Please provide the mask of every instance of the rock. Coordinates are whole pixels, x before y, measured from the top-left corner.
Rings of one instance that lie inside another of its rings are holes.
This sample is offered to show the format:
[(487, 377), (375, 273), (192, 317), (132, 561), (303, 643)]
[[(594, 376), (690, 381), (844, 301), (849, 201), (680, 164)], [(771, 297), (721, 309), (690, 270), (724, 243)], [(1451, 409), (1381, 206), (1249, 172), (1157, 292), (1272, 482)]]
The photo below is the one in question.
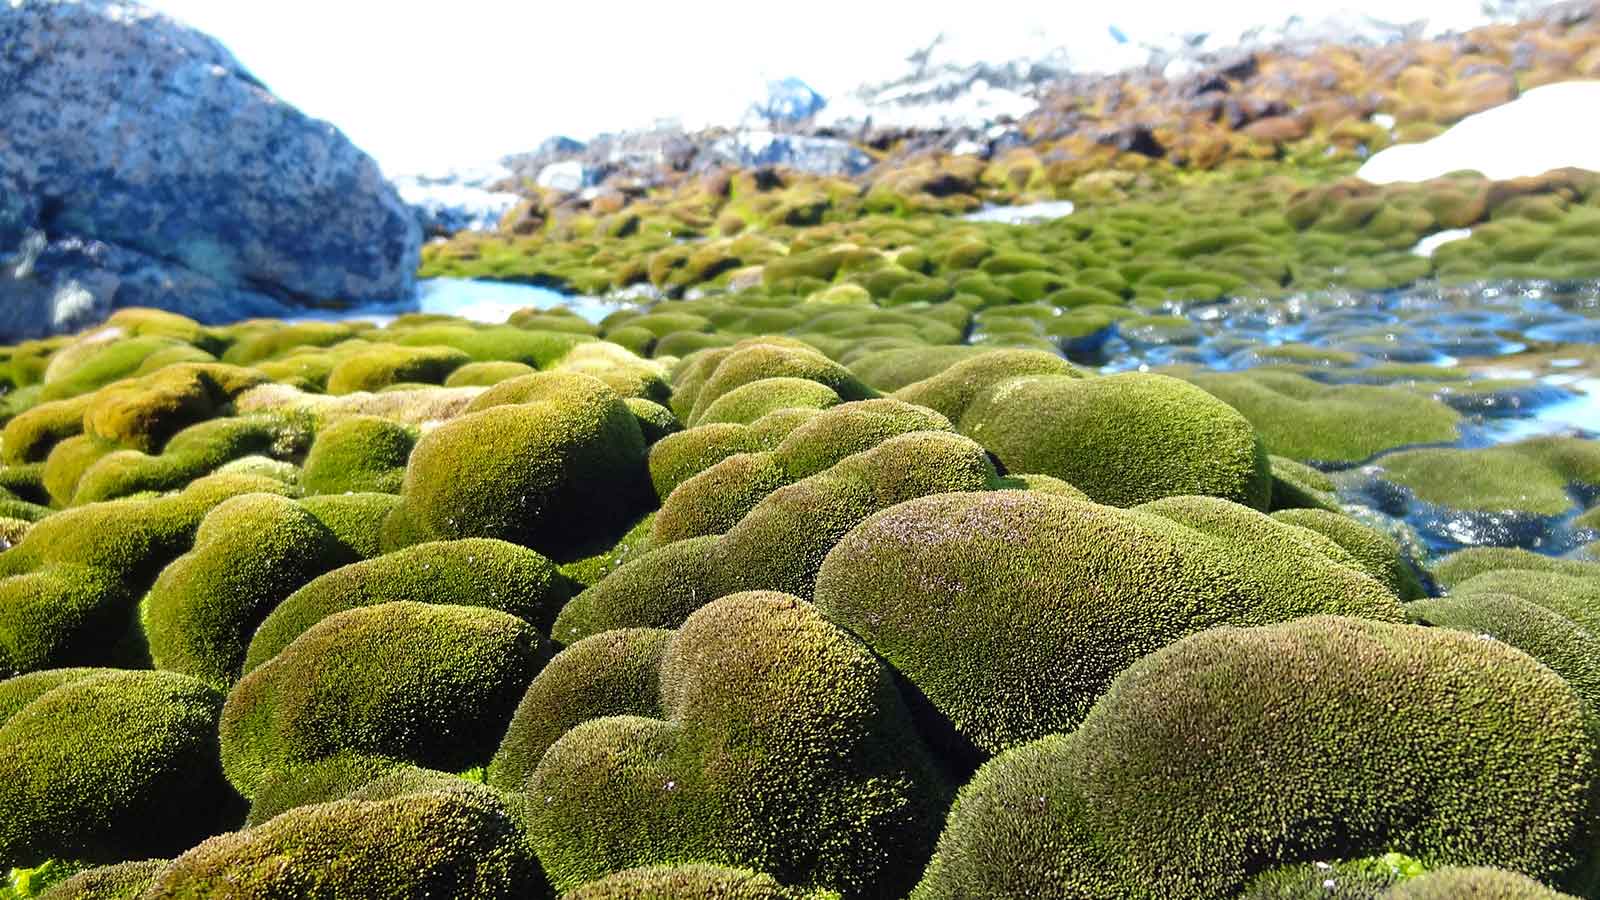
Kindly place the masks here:
[(812, 117), (827, 105), (827, 100), (799, 78), (790, 77), (768, 83), (766, 99), (752, 108), (754, 114), (769, 123), (774, 124), (803, 121)]
[(537, 175), (536, 182), (540, 187), (571, 193), (593, 186), (599, 182), (598, 174), (578, 160), (567, 160), (544, 166)]
[(485, 231), (494, 229), (500, 221), (521, 199), (518, 195), (499, 188), (515, 182), (515, 175), (500, 164), (470, 169), (396, 177), (393, 182), (402, 199), (411, 206), (425, 237), (446, 236), (465, 230)]
[[(82, 303), (101, 310), (132, 305), (158, 306), (208, 321), (237, 318), (264, 309), (401, 299), (413, 292), (421, 230), (375, 163), (330, 124), (311, 119), (276, 98), (215, 40), (137, 4), (110, 0), (15, 0), (0, 10), (0, 120), (7, 122), (0, 153), (7, 200), (0, 202), (0, 251), (12, 255), (10, 277), (0, 284), (0, 338), (15, 339), (69, 327)], [(31, 229), (44, 233), (48, 247), (19, 279), (16, 236)]]
[(754, 130), (736, 132), (711, 144), (707, 155), (744, 168), (763, 166), (782, 166), (813, 174), (830, 175), (834, 174), (857, 175), (871, 167), (873, 160), (866, 153), (843, 140), (780, 134), (769, 131)]
[(532, 151), (523, 153), (513, 154), (502, 159), (501, 163), (517, 176), (525, 178), (534, 177), (547, 165), (573, 158), (583, 153), (586, 148), (584, 143), (565, 136), (558, 136), (548, 138)]

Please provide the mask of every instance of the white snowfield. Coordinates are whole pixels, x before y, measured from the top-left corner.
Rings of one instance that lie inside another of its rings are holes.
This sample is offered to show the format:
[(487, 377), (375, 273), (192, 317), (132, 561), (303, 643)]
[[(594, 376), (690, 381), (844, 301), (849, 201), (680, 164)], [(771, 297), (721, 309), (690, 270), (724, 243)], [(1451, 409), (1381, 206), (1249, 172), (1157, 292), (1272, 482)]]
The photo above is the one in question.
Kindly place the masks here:
[(1548, 85), (1530, 90), (1513, 102), (1468, 117), (1434, 139), (1422, 143), (1396, 146), (1377, 153), (1358, 170), (1358, 177), (1377, 184), (1424, 181), (1453, 172), (1472, 170), (1496, 180), (1538, 175), (1557, 168), (1570, 167), (1600, 171), (1600, 81), (1577, 81)]

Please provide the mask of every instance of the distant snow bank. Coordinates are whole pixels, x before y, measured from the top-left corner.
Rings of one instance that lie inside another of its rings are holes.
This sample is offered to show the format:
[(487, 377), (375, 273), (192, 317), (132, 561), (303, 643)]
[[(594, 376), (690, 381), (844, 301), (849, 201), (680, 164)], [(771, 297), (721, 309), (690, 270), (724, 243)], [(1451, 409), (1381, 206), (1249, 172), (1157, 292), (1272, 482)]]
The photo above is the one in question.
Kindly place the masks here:
[(1571, 167), (1600, 171), (1600, 81), (1576, 81), (1543, 86), (1526, 92), (1515, 101), (1466, 118), (1438, 137), (1420, 144), (1401, 145), (1381, 151), (1366, 162), (1356, 174), (1364, 180), (1378, 184), (1423, 181), (1457, 171), (1474, 170), (1496, 180), (1538, 175), (1556, 168)]

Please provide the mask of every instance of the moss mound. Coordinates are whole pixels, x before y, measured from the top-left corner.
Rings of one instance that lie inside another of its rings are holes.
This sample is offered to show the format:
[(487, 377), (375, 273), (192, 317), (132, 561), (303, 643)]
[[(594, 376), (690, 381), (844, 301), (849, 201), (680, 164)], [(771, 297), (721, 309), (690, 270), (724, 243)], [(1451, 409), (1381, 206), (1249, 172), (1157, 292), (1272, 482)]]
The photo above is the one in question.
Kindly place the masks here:
[(1311, 530), (1327, 537), (1350, 554), (1364, 571), (1382, 583), (1403, 601), (1415, 600), (1427, 594), (1418, 576), (1404, 556), (1399, 545), (1393, 538), (1341, 513), (1315, 509), (1291, 509), (1274, 512), (1271, 517), (1281, 522)]
[(233, 475), (216, 475), (197, 480), (181, 493), (150, 500), (126, 500), (85, 506), (54, 514), (34, 525), (20, 543), (0, 556), (0, 675), (84, 665), (147, 666), (151, 664), (138, 616), (139, 599), (164, 566), (186, 550), (205, 515), (224, 500), (244, 494), (287, 490), (282, 484), (268, 479)]
[(210, 512), (197, 530), (193, 549), (166, 567), (143, 600), (142, 618), (152, 657), (158, 668), (180, 671), (224, 689), (239, 677), (251, 637), (265, 618), (290, 593), (323, 572), (355, 560), (358, 556), (316, 517), (295, 502), (276, 494), (249, 494), (226, 501)]
[(480, 538), (418, 544), (389, 554), (337, 568), (310, 581), (278, 604), (254, 631), (242, 669), (246, 674), (275, 656), (306, 631), (331, 615), (353, 609), (400, 601), (492, 609), (514, 615), (546, 633), (570, 594), (569, 582), (546, 557), (526, 548), (498, 540)]
[(242, 679), (229, 696), (220, 725), (222, 759), (230, 781), (251, 798), (269, 771), (346, 753), (386, 757), (453, 771), (487, 763), (519, 697), (543, 661), (540, 635), (524, 621), (492, 609), (398, 602), (347, 610), (322, 620)]
[[(1278, 866), (1319, 859), (1362, 857), (1400, 845), (1426, 865), (1491, 865), (1521, 871), (1561, 886), (1581, 887), (1594, 811), (1592, 720), (1586, 705), (1562, 679), (1512, 647), (1457, 632), (1332, 617), (1316, 617), (1270, 627), (1209, 630), (1144, 658), (1124, 672), (1077, 731), (1028, 744), (994, 760), (962, 791), (916, 897), (991, 896), (1232, 897), (1255, 875)], [(1484, 740), (1485, 735), (1522, 735), (1515, 741)]]
[(991, 350), (944, 367), (937, 373), (899, 388), (894, 394), (897, 399), (935, 410), (952, 422), (959, 422), (973, 402), (997, 386), (1014, 378), (1057, 375), (1068, 377), (1082, 377), (1082, 373), (1064, 359), (1052, 353), (1033, 350)]
[(525, 835), (505, 801), (489, 789), (460, 782), (460, 786), (378, 800), (352, 799), (295, 809), (254, 828), (212, 838), (172, 861), (141, 897), (149, 898), (247, 896), (348, 897), (445, 897), (518, 898), (542, 895), (544, 887), (538, 865), (526, 848)]
[(1423, 875), (1400, 884), (1383, 894), (1382, 900), (1450, 900), (1467, 897), (1483, 900), (1573, 900), (1572, 895), (1555, 891), (1524, 875), (1488, 867), (1447, 867)]
[(417, 430), (394, 421), (374, 416), (353, 416), (336, 422), (319, 432), (305, 460), (301, 483), (308, 494), (338, 494), (359, 492), (400, 493), (408, 458), (417, 439)]
[(1210, 494), (1265, 510), (1270, 503), (1271, 477), (1266, 457), (1250, 424), (1231, 408), (1190, 385), (1162, 375), (1129, 373), (1097, 378), (1050, 376), (1020, 378), (1001, 382), (975, 398), (957, 422), (959, 430), (991, 450), (1009, 471), (1052, 475), (1080, 489), (1097, 502), (1127, 507), (1166, 496)]
[(1457, 441), (1459, 414), (1436, 400), (1395, 388), (1364, 385), (1324, 385), (1297, 374), (1259, 370), (1244, 373), (1206, 374), (1180, 373), (1182, 377), (1236, 409), (1257, 429), (1268, 452), (1300, 461), (1344, 463), (1362, 462), (1382, 451), (1413, 444)]
[(1410, 490), (1419, 500), (1453, 509), (1489, 512), (1515, 511), (1545, 516), (1560, 515), (1576, 505), (1568, 490), (1571, 485), (1592, 489), (1600, 485), (1600, 443), (1572, 438), (1537, 438), (1504, 446), (1477, 450), (1437, 449), (1414, 450), (1385, 456), (1380, 463), (1387, 479)]
[(1197, 497), (1177, 498), (1129, 511), (1032, 491), (939, 495), (900, 504), (866, 520), (829, 552), (816, 581), (816, 602), (823, 613), (862, 638), (927, 700), (920, 723), (940, 746), (967, 763), (1078, 723), (1118, 673), (1142, 656), (1186, 635), (1220, 624), (1264, 624), (1319, 613), (1337, 613), (1400, 621), (1402, 609), (1385, 587), (1364, 573), (1332, 542), (1227, 501)]
[(1575, 576), (1600, 578), (1600, 563), (1581, 560), (1555, 558), (1519, 548), (1473, 547), (1455, 552), (1436, 561), (1430, 570), (1437, 581), (1446, 588), (1452, 588), (1482, 573), (1501, 570), (1515, 570), (1545, 572)]
[(769, 876), (742, 869), (690, 864), (679, 866), (648, 867), (623, 871), (583, 886), (565, 895), (569, 900), (829, 900), (839, 895), (830, 891), (806, 890), (786, 887)]
[(472, 402), (469, 413), (425, 434), (411, 453), (402, 491), (407, 518), (428, 538), (445, 540), (479, 536), (508, 540), (555, 556), (601, 534), (626, 526), (649, 500), (645, 446), (638, 422), (617, 394), (600, 382), (582, 375), (542, 373), (501, 383)]
[(173, 855), (231, 824), (243, 810), (218, 765), (216, 729), (223, 698), (200, 681), (173, 673), (109, 671), (71, 680), (40, 695), (0, 724), (0, 845), (0, 867), (32, 867), (52, 858), (101, 863)]
[[(529, 796), (545, 799), (529, 806), (530, 835), (553, 885), (565, 891), (625, 869), (689, 859), (768, 872), (784, 883), (830, 888), (848, 896), (896, 896), (907, 890), (926, 858), (943, 804), (943, 789), (884, 668), (866, 649), (798, 599), (769, 592), (726, 597), (697, 611), (669, 640), (658, 668), (660, 717), (633, 715), (595, 717), (569, 730), (546, 750), (526, 783)], [(615, 654), (587, 651), (586, 656), (604, 667)]]
[(1418, 601), (1406, 605), (1408, 617), (1419, 624), (1448, 628), (1499, 640), (1534, 657), (1560, 675), (1596, 710), (1600, 712), (1600, 636), (1556, 611), (1510, 594), (1471, 591), (1466, 594)]
[(154, 881), (157, 874), (169, 864), (168, 860), (153, 859), (121, 863), (93, 868), (76, 874), (53, 886), (38, 896), (41, 900), (136, 900)]

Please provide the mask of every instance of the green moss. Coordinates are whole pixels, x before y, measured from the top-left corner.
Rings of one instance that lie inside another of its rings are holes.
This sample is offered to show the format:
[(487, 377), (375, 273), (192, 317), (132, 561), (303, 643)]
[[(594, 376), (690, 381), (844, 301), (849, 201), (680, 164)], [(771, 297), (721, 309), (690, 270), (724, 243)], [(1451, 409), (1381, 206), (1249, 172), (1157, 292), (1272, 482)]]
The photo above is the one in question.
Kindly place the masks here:
[(659, 629), (621, 629), (605, 631), (576, 641), (560, 653), (539, 673), (523, 696), (488, 771), (488, 784), (508, 792), (523, 792), (545, 753), (568, 731), (591, 719), (613, 716), (661, 716), (659, 669), (673, 632)]
[(107, 672), (69, 681), (41, 695), (0, 724), (0, 806), (0, 866), (32, 866), (52, 858), (98, 863), (172, 855), (226, 826), (243, 811), (217, 766), (215, 730), (223, 698), (203, 683), (174, 673)]
[(147, 357), (158, 351), (181, 345), (177, 340), (156, 336), (123, 337), (114, 328), (87, 333), (54, 354), (44, 375), (41, 399), (46, 401), (75, 397), (136, 373)]
[(493, 539), (466, 539), (457, 541), (426, 543), (328, 571), (291, 593), (276, 606), (254, 632), (242, 669), (246, 674), (271, 659), (307, 630), (330, 616), (350, 609), (400, 601), (486, 608), (512, 614), (546, 633), (571, 592), (568, 582), (548, 559), (526, 548)]
[(294, 439), (294, 428), (286, 422), (266, 417), (212, 419), (185, 429), (171, 439), (160, 454), (154, 456), (135, 450), (120, 450), (101, 457), (85, 470), (79, 480), (73, 498), (74, 505), (110, 500), (148, 491), (167, 491), (180, 489), (194, 479), (214, 471), (230, 461), (251, 455), (293, 449), (284, 443)]
[(442, 384), (452, 372), (473, 360), (466, 352), (454, 348), (433, 346), (409, 347), (379, 345), (360, 350), (334, 366), (327, 381), (328, 393), (344, 394), (360, 391), (375, 391), (391, 385), (410, 382)]
[(708, 469), (722, 460), (739, 453), (752, 453), (767, 449), (750, 428), (740, 424), (718, 423), (700, 426), (662, 438), (650, 448), (648, 461), (652, 482), (658, 497), (663, 501), (682, 482)]
[(718, 399), (695, 416), (697, 426), (723, 423), (748, 424), (776, 410), (791, 408), (826, 409), (842, 402), (839, 394), (825, 384), (803, 378), (775, 377), (750, 382), (721, 395)]
[(677, 866), (647, 867), (623, 871), (580, 887), (566, 896), (572, 900), (837, 900), (839, 894), (829, 891), (788, 888), (769, 876), (747, 870), (699, 864)]
[[(1555, 674), (1514, 648), (1457, 632), (1324, 616), (1259, 628), (1209, 630), (1144, 658), (1121, 675), (1074, 734), (1046, 737), (995, 759), (962, 791), (936, 853), (915, 898), (1073, 896), (1225, 898), (1235, 896), (1254, 875), (1291, 863), (1379, 854), (1398, 846), (1427, 866), (1498, 864), (1565, 886), (1581, 880), (1593, 818), (1594, 756), (1587, 705)], [(1516, 741), (1484, 741), (1487, 734), (1519, 734)]]
[(84, 415), (92, 398), (83, 397), (74, 399), (40, 404), (19, 414), (6, 423), (0, 441), (6, 463), (13, 466), (44, 461), (58, 442), (82, 433)]
[(549, 368), (566, 356), (575, 348), (590, 342), (591, 338), (571, 332), (530, 329), (504, 326), (468, 327), (447, 319), (447, 323), (392, 329), (393, 340), (402, 346), (425, 348), (449, 347), (465, 353), (473, 362), (519, 362), (538, 369)]
[(1600, 578), (1600, 564), (1588, 561), (1556, 558), (1519, 548), (1472, 547), (1455, 552), (1436, 561), (1431, 568), (1431, 572), (1440, 585), (1448, 589), (1453, 588), (1482, 573), (1501, 570), (1515, 570), (1545, 572), (1582, 577)]
[(156, 876), (170, 861), (162, 859), (152, 859), (121, 863), (93, 868), (76, 874), (54, 885), (39, 896), (41, 900), (136, 900), (153, 882)]
[(460, 781), (459, 785), (384, 799), (351, 799), (294, 809), (259, 826), (214, 838), (185, 853), (162, 871), (142, 897), (158, 900), (243, 893), (250, 896), (363, 897), (479, 897), (497, 900), (544, 895), (547, 890), (509, 801), (489, 789)]
[(1198, 497), (1176, 498), (1128, 511), (1036, 492), (998, 491), (930, 497), (901, 504), (866, 520), (829, 552), (816, 579), (816, 602), (827, 616), (856, 633), (927, 698), (923, 728), (958, 759), (972, 760), (1077, 724), (1116, 674), (1139, 657), (1186, 635), (1221, 623), (1264, 624), (1327, 611), (1400, 621), (1400, 604), (1381, 584), (1354, 568), (1331, 542), (1227, 501)]
[(360, 559), (373, 558), (381, 553), (381, 533), (385, 521), (401, 504), (400, 498), (392, 494), (372, 493), (353, 493), (310, 497), (300, 500), (300, 506), (330, 530), (339, 543), (349, 548)]
[(689, 382), (676, 384), (673, 406), (688, 425), (699, 424), (706, 412), (723, 396), (739, 388), (762, 379), (783, 377), (808, 380), (829, 388), (843, 400), (859, 400), (872, 396), (872, 392), (844, 367), (799, 342), (773, 342), (767, 339), (742, 342), (721, 356), (705, 358), (715, 363), (706, 367), (689, 396), (680, 398), (691, 405), (686, 409), (681, 407), (678, 394), (690, 388)]
[(1396, 853), (1390, 853), (1376, 858), (1371, 857), (1353, 860), (1321, 861), (1293, 864), (1273, 869), (1254, 879), (1240, 896), (1240, 900), (1373, 900), (1386, 895), (1387, 889), (1404, 880), (1421, 874), (1421, 864), (1409, 857)]
[(619, 530), (634, 519), (649, 497), (645, 443), (635, 416), (611, 389), (585, 375), (542, 373), (498, 384), (472, 403), (468, 414), (452, 420), (423, 436), (411, 453), (402, 490), (407, 515), (423, 535), (437, 540), (487, 536), (523, 544), (554, 556), (597, 535)]
[(404, 478), (406, 465), (418, 436), (417, 429), (385, 418), (359, 415), (338, 420), (319, 431), (305, 460), (302, 481), (303, 488), (310, 494), (338, 494), (354, 492), (399, 493)]
[(53, 502), (60, 507), (70, 505), (84, 472), (100, 459), (114, 451), (114, 447), (86, 435), (79, 434), (56, 443), (45, 461), (42, 471), (43, 484)]
[(252, 634), (273, 609), (296, 588), (328, 570), (355, 561), (356, 555), (316, 518), (293, 501), (273, 494), (252, 494), (229, 499), (208, 514), (196, 533), (193, 549), (166, 567), (143, 600), (141, 614), (152, 657), (158, 668), (176, 670), (224, 689), (239, 677)]
[(1217, 374), (1179, 373), (1184, 378), (1238, 410), (1260, 434), (1268, 452), (1301, 461), (1361, 462), (1384, 450), (1419, 443), (1452, 442), (1458, 439), (1459, 414), (1442, 403), (1395, 388), (1360, 385), (1327, 386), (1295, 374), (1264, 371)]
[(252, 802), (245, 825), (254, 827), (292, 809), (339, 800), (383, 777), (413, 767), (394, 760), (356, 754), (343, 754), (270, 771), (262, 778)]
[[(530, 836), (554, 887), (565, 891), (625, 869), (688, 859), (765, 871), (784, 882), (834, 889), (847, 896), (899, 896), (909, 886), (927, 855), (944, 800), (944, 788), (914, 733), (888, 672), (864, 647), (821, 617), (809, 604), (781, 594), (757, 593), (726, 597), (696, 612), (669, 640), (658, 668), (660, 717), (633, 715), (595, 717), (567, 731), (546, 750), (526, 783), (528, 795), (545, 801), (529, 805)], [(589, 655), (601, 667), (614, 657), (604, 652)], [(569, 674), (574, 683), (597, 677)]]
[(958, 422), (958, 429), (993, 451), (1007, 470), (1052, 475), (1082, 490), (1098, 502), (1126, 507), (1165, 496), (1205, 494), (1233, 500), (1264, 510), (1269, 505), (1271, 484), (1266, 458), (1249, 423), (1234, 410), (1193, 387), (1163, 375), (1126, 373), (1098, 378), (1043, 376), (1003, 381), (976, 397)]
[(1030, 350), (992, 350), (943, 368), (939, 373), (901, 388), (894, 393), (895, 399), (935, 410), (952, 422), (958, 422), (972, 403), (980, 396), (1001, 383), (1015, 378), (1037, 375), (1079, 376), (1078, 370), (1056, 354)]
[(272, 323), (253, 333), (242, 337), (224, 352), (222, 360), (236, 365), (247, 366), (282, 355), (291, 349), (329, 347), (355, 336), (355, 330), (352, 326), (338, 322), (307, 321), (292, 323)]
[(577, 595), (561, 610), (550, 632), (555, 641), (568, 645), (599, 633), (628, 627), (677, 625), (717, 596), (718, 567), (716, 535), (706, 535), (665, 543), (607, 573), (603, 578)]
[(1558, 674), (1596, 711), (1600, 713), (1600, 636), (1556, 611), (1512, 595), (1478, 590), (1463, 595), (1421, 600), (1407, 605), (1407, 614), (1415, 623), (1454, 629), (1476, 635), (1486, 635), (1521, 650), (1548, 666)]
[[(690, 537), (723, 533), (743, 517), (764, 497), (780, 487), (829, 468), (847, 456), (869, 449), (892, 436), (918, 431), (950, 429), (948, 421), (932, 411), (895, 400), (881, 399), (842, 404), (798, 422), (771, 451), (731, 455), (678, 484), (664, 501), (655, 526), (655, 542), (660, 545)], [(752, 432), (760, 434), (764, 425), (772, 425), (770, 414), (752, 425)]]
[(537, 369), (524, 363), (506, 361), (471, 362), (453, 371), (444, 382), (445, 387), (490, 386), (511, 379), (534, 373)]
[(88, 667), (45, 670), (0, 680), (0, 725), (44, 694), (58, 687), (94, 676), (116, 671), (111, 669)]
[(1340, 511), (1335, 484), (1327, 475), (1316, 469), (1282, 456), (1269, 455), (1268, 459), (1272, 480), (1271, 509), (1275, 511), (1293, 509), (1318, 509), (1334, 512)]
[(139, 598), (164, 566), (187, 549), (202, 519), (215, 505), (242, 493), (285, 491), (281, 484), (265, 479), (229, 475), (200, 478), (180, 494), (151, 500), (132, 500), (95, 504), (54, 514), (34, 525), (20, 543), (0, 556), (0, 673), (9, 674), (78, 665), (148, 666), (150, 662), (136, 614)]
[(1573, 438), (1536, 438), (1510, 445), (1478, 450), (1435, 449), (1412, 450), (1385, 456), (1381, 462), (1385, 478), (1410, 490), (1419, 500), (1455, 509), (1495, 512), (1511, 510), (1547, 516), (1563, 514), (1575, 504), (1567, 492), (1569, 485), (1600, 486), (1600, 444)]
[(1451, 900), (1463, 897), (1481, 898), (1481, 900), (1576, 900), (1572, 895), (1555, 891), (1522, 874), (1493, 868), (1481, 867), (1446, 867), (1407, 881), (1384, 893), (1381, 900)]
[(454, 771), (486, 763), (522, 692), (542, 662), (541, 639), (534, 628), (516, 617), (490, 609), (395, 601), (347, 610), (323, 619), (243, 678), (229, 695), (220, 724), (222, 762), (230, 780), (245, 796), (252, 796), (268, 771), (347, 753), (387, 757)]
[(757, 504), (719, 540), (715, 554), (718, 565), (717, 594), (726, 594), (744, 590), (779, 590), (809, 599), (824, 557), (846, 534), (871, 515), (896, 504), (928, 495), (962, 491), (982, 491), (997, 486), (998, 477), (984, 449), (970, 440), (944, 431), (918, 431), (887, 437), (864, 451), (850, 455), (827, 469), (776, 490)]
[(1319, 533), (1333, 541), (1350, 554), (1362, 570), (1383, 584), (1402, 601), (1416, 600), (1427, 594), (1418, 576), (1404, 556), (1398, 543), (1389, 536), (1341, 513), (1315, 509), (1293, 509), (1272, 513), (1274, 519)]
[(683, 430), (683, 426), (669, 408), (653, 401), (637, 397), (625, 397), (624, 403), (636, 418), (647, 446), (653, 446), (662, 439)]

